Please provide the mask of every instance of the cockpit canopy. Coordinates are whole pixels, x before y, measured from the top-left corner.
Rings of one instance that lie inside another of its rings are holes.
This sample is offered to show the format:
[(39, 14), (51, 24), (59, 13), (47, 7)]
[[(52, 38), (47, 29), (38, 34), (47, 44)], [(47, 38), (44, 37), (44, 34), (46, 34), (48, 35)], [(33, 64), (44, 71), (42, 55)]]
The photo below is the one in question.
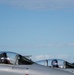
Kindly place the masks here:
[(64, 60), (60, 59), (46, 59), (48, 60), (43, 60), (35, 62), (41, 65), (52, 67), (61, 68), (74, 68), (74, 64), (72, 63), (70, 63)]
[(29, 65), (33, 64), (33, 61), (29, 59), (24, 56), (21, 55), (17, 53), (11, 52), (0, 52), (0, 64), (8, 64), (15, 65), (13, 64), (18, 65)]

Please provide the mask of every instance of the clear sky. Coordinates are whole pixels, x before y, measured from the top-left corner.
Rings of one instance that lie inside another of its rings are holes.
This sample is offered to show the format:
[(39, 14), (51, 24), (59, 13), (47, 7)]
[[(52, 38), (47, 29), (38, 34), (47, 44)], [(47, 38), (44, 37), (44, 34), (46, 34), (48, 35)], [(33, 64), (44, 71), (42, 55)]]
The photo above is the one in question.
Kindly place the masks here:
[(45, 59), (50, 58), (60, 58), (65, 59), (69, 61), (74, 61), (74, 28), (74, 1), (72, 0), (39, 0), (0, 0), (0, 51), (5, 51), (3, 50), (10, 51), (11, 51), (23, 54), (24, 55), (32, 55), (32, 59), (35, 60)]

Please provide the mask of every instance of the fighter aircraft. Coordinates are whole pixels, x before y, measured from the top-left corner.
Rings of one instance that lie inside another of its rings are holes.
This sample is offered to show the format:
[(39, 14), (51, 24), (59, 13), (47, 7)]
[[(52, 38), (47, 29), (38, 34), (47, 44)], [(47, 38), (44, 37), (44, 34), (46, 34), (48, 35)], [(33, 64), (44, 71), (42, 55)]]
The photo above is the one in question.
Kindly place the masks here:
[(48, 66), (50, 67), (59, 69), (67, 71), (74, 73), (74, 63), (71, 63), (62, 59), (48, 59), (44, 60), (37, 61), (35, 62), (41, 65)]
[(42, 65), (40, 65), (34, 62), (30, 59), (29, 59), (22, 55), (14, 52), (13, 52), (4, 51), (0, 52), (0, 75), (74, 75), (74, 74), (66, 71), (61, 70), (54, 68), (47, 67)]

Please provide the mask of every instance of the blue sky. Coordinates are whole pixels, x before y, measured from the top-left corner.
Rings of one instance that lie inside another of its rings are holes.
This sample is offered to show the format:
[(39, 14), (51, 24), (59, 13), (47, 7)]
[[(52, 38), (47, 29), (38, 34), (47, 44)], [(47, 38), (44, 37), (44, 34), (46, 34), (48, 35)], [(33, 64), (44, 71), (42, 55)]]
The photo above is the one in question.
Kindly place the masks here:
[(45, 59), (50, 58), (60, 58), (65, 59), (69, 61), (74, 61), (73, 56), (74, 58), (74, 1), (72, 0), (45, 0), (47, 1), (43, 0), (10, 0), (0, 0), (0, 50), (12, 51), (20, 53), (24, 55), (32, 55), (32, 59), (35, 60)]

